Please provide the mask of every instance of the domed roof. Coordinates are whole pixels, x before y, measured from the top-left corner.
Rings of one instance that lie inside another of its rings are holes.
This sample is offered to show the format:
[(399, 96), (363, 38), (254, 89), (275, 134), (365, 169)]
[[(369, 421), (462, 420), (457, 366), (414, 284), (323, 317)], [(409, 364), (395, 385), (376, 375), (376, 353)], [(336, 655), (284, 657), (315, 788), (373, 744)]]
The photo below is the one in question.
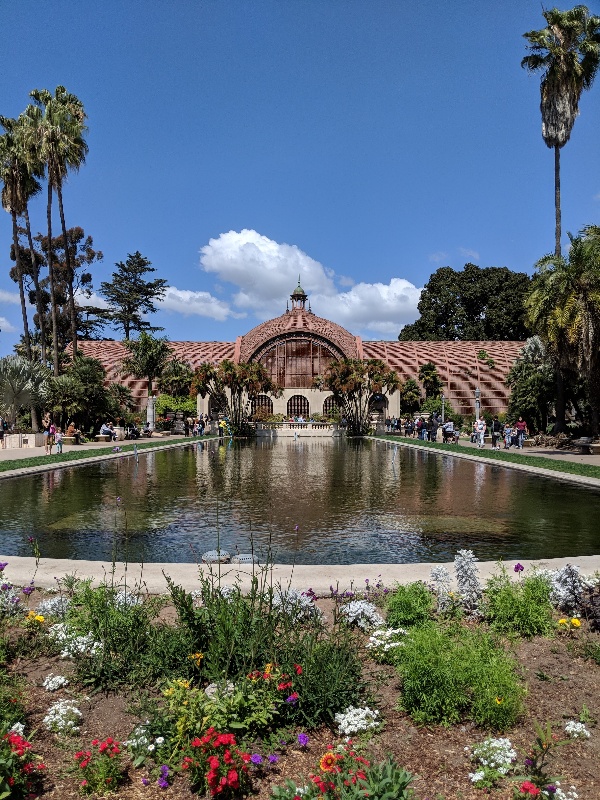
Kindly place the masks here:
[(295, 308), (275, 318), (259, 324), (240, 339), (239, 360), (244, 363), (258, 358), (267, 346), (277, 339), (302, 338), (313, 338), (323, 340), (339, 358), (359, 358), (359, 346), (357, 338), (343, 327), (329, 320), (319, 317), (303, 308)]
[(307, 296), (300, 284), (300, 275), (299, 277), (298, 284), (297, 286), (292, 293), (292, 297), (307, 297)]

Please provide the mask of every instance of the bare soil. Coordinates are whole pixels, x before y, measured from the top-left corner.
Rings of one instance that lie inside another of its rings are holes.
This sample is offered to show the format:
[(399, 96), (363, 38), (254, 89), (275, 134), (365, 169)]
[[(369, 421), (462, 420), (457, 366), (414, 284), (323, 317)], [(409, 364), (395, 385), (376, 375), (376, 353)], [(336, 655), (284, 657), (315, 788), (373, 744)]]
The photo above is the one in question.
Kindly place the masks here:
[[(560, 637), (518, 641), (512, 646), (527, 687), (526, 714), (520, 723), (506, 734), (524, 759), (534, 737), (534, 722), (551, 722), (559, 735), (568, 719), (578, 720), (586, 708), (591, 740), (577, 740), (556, 749), (551, 769), (553, 775), (560, 776), (563, 787), (576, 785), (580, 800), (600, 800), (600, 727), (595, 726), (600, 717), (600, 665), (581, 657), (581, 644), (587, 637), (599, 643), (600, 635), (588, 631), (585, 622), (573, 638)], [(50, 673), (68, 674), (69, 661), (43, 656), (14, 661), (9, 668), (27, 681), (26, 705), (29, 717), (28, 730), (37, 730), (32, 740), (35, 752), (41, 754), (48, 769), (41, 797), (59, 800), (78, 797), (78, 775), (73, 772), (73, 753), (94, 738), (112, 737), (121, 741), (127, 738), (140, 720), (130, 713), (131, 697), (124, 694), (91, 694), (73, 684), (51, 695), (42, 688), (43, 679)], [(490, 734), (468, 723), (451, 727), (417, 727), (406, 714), (396, 709), (401, 688), (394, 668), (365, 660), (363, 676), (386, 724), (367, 744), (368, 757), (378, 761), (390, 754), (415, 777), (412, 785), (418, 800), (469, 800), (482, 797), (484, 793), (472, 787), (467, 773), (474, 769), (464, 749), (486, 738)], [(304, 749), (292, 742), (282, 754), (278, 763), (255, 783), (257, 800), (268, 800), (271, 785), (281, 783), (287, 777), (304, 780), (328, 746), (342, 741), (335, 733), (325, 728), (310, 734), (309, 745)], [(76, 695), (83, 715), (80, 737), (66, 743), (43, 729), (42, 720), (52, 702)], [(127, 782), (119, 790), (118, 798), (176, 798), (183, 800), (194, 797), (185, 778), (177, 776), (171, 788), (162, 791), (153, 780), (147, 787), (140, 781), (149, 774), (145, 770), (128, 768)], [(493, 796), (499, 800), (512, 799), (512, 785), (507, 781)], [(320, 602), (330, 613), (330, 603)]]

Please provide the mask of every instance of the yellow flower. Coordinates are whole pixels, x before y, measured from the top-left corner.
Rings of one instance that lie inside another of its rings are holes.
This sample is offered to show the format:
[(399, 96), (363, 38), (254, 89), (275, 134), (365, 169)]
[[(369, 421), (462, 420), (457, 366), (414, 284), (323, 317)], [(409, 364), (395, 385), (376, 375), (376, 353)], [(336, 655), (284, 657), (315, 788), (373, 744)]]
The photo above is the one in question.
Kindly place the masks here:
[(571, 621), (571, 625), (576, 628), (579, 628), (581, 625), (581, 621), (577, 618), (572, 618)]
[(40, 615), (37, 615), (33, 618), (38, 622), (43, 623), (45, 620), (44, 616)]
[(568, 624), (566, 619), (564, 618), (563, 618), (558, 621), (559, 626), (560, 625), (566, 625)]
[(199, 667), (201, 662), (204, 657), (203, 653), (199, 652), (195, 652), (197, 653), (190, 654), (187, 659), (194, 661), (195, 665)]
[(26, 620), (33, 620), (35, 617), (35, 611), (29, 611), (26, 617)]
[(495, 701), (497, 705), (501, 705), (504, 701), (504, 698), (502, 697), (497, 697), (496, 696)]
[(264, 673), (268, 675), (270, 675), (273, 669), (273, 664), (271, 663), (269, 663), (265, 665)]

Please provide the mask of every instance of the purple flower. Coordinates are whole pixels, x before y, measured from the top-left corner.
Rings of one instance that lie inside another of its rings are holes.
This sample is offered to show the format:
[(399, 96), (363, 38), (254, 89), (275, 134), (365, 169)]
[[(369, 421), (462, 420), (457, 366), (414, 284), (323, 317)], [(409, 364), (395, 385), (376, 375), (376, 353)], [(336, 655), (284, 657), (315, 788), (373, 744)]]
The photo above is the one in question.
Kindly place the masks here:
[(30, 536), (28, 538), (28, 543), (33, 544), (35, 540), (34, 537)]
[(22, 589), (22, 593), (26, 595), (27, 596), (29, 596), (35, 591), (35, 587), (30, 585), (31, 586), (27, 586)]
[(150, 781), (148, 778), (142, 778), (141, 781), (141, 783), (145, 786), (149, 785)]
[(157, 781), (157, 785), (161, 788), (166, 790), (169, 786), (168, 780), (162, 777), (159, 777)]
[(529, 768), (533, 766), (533, 762), (531, 759), (527, 758), (524, 761), (524, 765)]
[(276, 754), (270, 754), (268, 757), (268, 759), (271, 764), (275, 764), (278, 762), (279, 758)]
[(524, 571), (524, 568), (522, 564), (521, 563), (517, 563), (514, 567), (514, 572), (517, 573)]
[(555, 785), (549, 784), (551, 785), (547, 785), (545, 791), (549, 793), (550, 794), (554, 794), (557, 792), (557, 788)]
[(295, 525), (294, 530), (297, 531), (299, 530), (299, 525)]
[(295, 705), (297, 703), (298, 699), (298, 694), (295, 692), (288, 696), (285, 700), (285, 702), (289, 704)]
[(309, 741), (309, 739), (308, 735), (304, 733), (300, 733), (297, 738), (298, 742), (301, 747), (306, 747)]
[(253, 753), (255, 754), (252, 754), (250, 759), (253, 764), (258, 765), (259, 765), (263, 763), (263, 759), (261, 755), (257, 753)]
[(368, 586), (369, 582), (369, 579), (367, 578), (366, 577), (365, 582)]
[(0, 572), (4, 571), (4, 570), (8, 564), (8, 562), (0, 562)]
[(116, 500), (117, 503), (120, 503), (121, 501), (121, 497), (117, 497)]
[(0, 590), (4, 591), (8, 591), (10, 587), (9, 585), (10, 584), (4, 583), (0, 586)]
[(162, 765), (160, 769), (160, 776), (164, 778), (166, 778), (169, 774), (169, 769), (168, 765)]

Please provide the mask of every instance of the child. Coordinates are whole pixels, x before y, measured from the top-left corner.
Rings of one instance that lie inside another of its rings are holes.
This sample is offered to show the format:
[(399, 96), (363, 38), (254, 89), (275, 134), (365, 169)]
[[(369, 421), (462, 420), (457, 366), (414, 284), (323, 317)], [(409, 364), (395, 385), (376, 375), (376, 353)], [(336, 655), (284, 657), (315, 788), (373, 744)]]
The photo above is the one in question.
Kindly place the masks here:
[(63, 450), (63, 435), (61, 427), (57, 427), (54, 436), (56, 446), (56, 450), (57, 454), (62, 454)]
[(510, 449), (512, 438), (513, 432), (510, 424), (507, 422), (504, 428), (504, 435), (505, 445), (504, 449)]

